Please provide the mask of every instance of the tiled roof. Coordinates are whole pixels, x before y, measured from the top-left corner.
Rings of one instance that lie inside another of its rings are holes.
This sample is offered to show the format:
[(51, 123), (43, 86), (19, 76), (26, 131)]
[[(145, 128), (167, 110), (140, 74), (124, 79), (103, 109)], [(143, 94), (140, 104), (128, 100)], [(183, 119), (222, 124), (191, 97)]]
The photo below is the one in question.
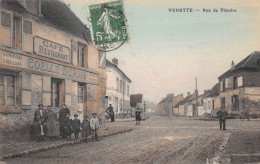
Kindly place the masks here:
[(260, 59), (260, 51), (255, 51), (253, 52), (248, 56), (240, 62), (239, 63), (235, 65), (233, 69), (230, 69), (220, 76), (219, 75), (219, 79), (228, 75), (232, 74), (232, 73), (237, 71), (241, 69), (247, 68), (248, 69), (257, 69), (260, 67), (258, 66), (257, 65), (258, 59)]
[[(18, 2), (20, 0), (3, 0), (1, 1), (0, 1), (3, 6), (9, 10), (12, 10), (18, 13), (24, 13), (33, 15), (37, 17), (40, 21), (52, 24), (58, 28), (62, 29), (60, 30), (65, 30), (83, 39), (85, 39), (86, 38), (89, 43), (91, 43), (91, 39), (90, 30), (85, 28), (85, 26), (81, 21), (71, 10), (63, 1), (59, 0), (41, 0), (41, 15), (43, 16), (38, 16), (28, 11)], [(84, 38), (83, 34), (83, 32), (85, 36)]]
[(84, 39), (83, 34), (84, 33), (89, 43), (91, 40), (90, 30), (85, 28), (85, 26), (81, 21), (71, 10), (65, 3), (59, 0), (42, 0), (42, 6), (41, 11), (44, 16), (44, 18), (48, 19), (50, 22), (58, 26), (61, 26), (65, 28), (71, 32)]
[(205, 97), (215, 97), (219, 95), (219, 90), (220, 86), (219, 83), (215, 84), (214, 86), (210, 91), (210, 93)]
[(196, 94), (194, 93), (190, 95), (185, 97), (185, 98), (177, 103), (174, 107), (174, 108), (177, 107), (181, 105), (183, 105), (187, 102), (193, 99), (191, 98)]

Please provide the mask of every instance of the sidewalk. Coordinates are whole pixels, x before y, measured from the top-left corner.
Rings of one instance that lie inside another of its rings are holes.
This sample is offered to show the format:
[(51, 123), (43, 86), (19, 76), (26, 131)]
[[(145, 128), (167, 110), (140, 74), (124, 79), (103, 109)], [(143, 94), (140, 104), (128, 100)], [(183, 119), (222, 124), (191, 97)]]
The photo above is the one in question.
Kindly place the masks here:
[[(80, 140), (81, 140), (81, 135), (79, 135), (79, 139), (77, 140), (74, 139), (73, 134), (72, 136), (72, 140), (70, 141), (66, 141), (65, 139), (53, 140), (44, 141), (40, 142), (29, 140), (28, 139), (28, 138), (21, 142), (19, 138), (20, 141), (14, 140), (3, 141), (2, 137), (1, 139), (0, 148), (0, 160), (11, 158), (19, 157), (23, 155), (26, 155), (39, 152), (48, 150), (58, 148), (65, 146), (82, 143)], [(132, 129), (131, 127), (123, 126), (109, 126), (111, 127), (101, 128), (99, 129), (98, 133), (100, 138), (117, 134), (131, 131)]]
[[(129, 122), (136, 121), (135, 118), (136, 117), (130, 117), (126, 118), (115, 118), (115, 121), (118, 122)], [(148, 116), (143, 116), (141, 121), (144, 121), (150, 117)]]

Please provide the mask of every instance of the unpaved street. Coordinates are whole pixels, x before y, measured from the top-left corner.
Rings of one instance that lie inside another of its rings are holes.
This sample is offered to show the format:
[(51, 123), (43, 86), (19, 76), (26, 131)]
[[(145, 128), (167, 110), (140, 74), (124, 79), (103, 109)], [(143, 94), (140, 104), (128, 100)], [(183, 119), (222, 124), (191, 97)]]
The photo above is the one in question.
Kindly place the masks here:
[[(140, 126), (135, 126), (135, 122), (117, 122), (111, 124), (117, 125), (127, 125), (133, 127), (133, 131), (118, 135), (104, 138), (100, 141), (74, 145), (29, 155), (21, 158), (11, 159), (3, 161), (7, 163), (93, 163), (172, 163), (202, 163), (224, 161), (239, 163), (237, 159), (242, 158), (243, 155), (249, 158), (246, 162), (250, 162), (250, 158), (250, 157), (254, 157), (252, 162), (255, 162), (260, 156), (260, 150), (258, 145), (256, 145), (249, 151), (244, 154), (253, 154), (252, 156), (244, 155), (242, 150), (236, 153), (236, 149), (241, 148), (236, 144), (239, 143), (239, 137), (236, 141), (229, 139), (239, 134), (242, 141), (244, 137), (248, 137), (248, 145), (247, 149), (251, 149), (250, 143), (253, 138), (259, 141), (260, 127), (259, 120), (250, 121), (232, 120), (227, 120), (227, 131), (220, 131), (218, 125), (218, 121), (209, 121), (195, 120), (192, 118), (173, 118), (157, 116), (152, 116), (145, 121), (142, 121)], [(107, 126), (112, 126), (109, 122)], [(257, 142), (252, 143), (256, 144)]]

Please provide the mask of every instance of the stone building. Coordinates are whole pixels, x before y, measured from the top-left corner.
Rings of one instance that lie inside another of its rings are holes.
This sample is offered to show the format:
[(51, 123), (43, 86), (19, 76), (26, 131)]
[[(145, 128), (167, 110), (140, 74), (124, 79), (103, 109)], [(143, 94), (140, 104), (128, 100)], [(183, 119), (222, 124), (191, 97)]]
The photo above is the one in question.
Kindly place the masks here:
[(130, 79), (118, 66), (118, 59), (114, 58), (111, 63), (109, 60), (106, 60), (106, 73), (107, 77), (106, 82), (106, 95), (108, 99), (108, 104), (112, 104), (116, 116), (118, 116), (124, 113), (130, 112), (131, 111), (130, 100), (130, 85), (132, 81)]
[(157, 105), (156, 109), (156, 113), (162, 115), (174, 115), (174, 106), (179, 102), (184, 99), (182, 94), (175, 96), (173, 95), (175, 94), (168, 94), (167, 96), (160, 101)]
[(100, 52), (92, 45), (90, 37), (90, 32), (84, 25), (65, 4), (60, 0), (11, 0), (2, 0), (0, 3), (0, 92), (0, 117), (1, 125), (13, 127), (28, 124), (33, 120), (34, 114), (38, 104), (48, 105), (52, 105), (57, 113), (61, 104), (65, 103), (70, 108), (72, 116), (77, 113), (82, 120), (84, 114), (85, 115), (95, 111), (100, 114), (103, 109), (105, 96), (105, 69), (103, 61), (105, 54)]
[(260, 114), (260, 52), (258, 51), (253, 52), (242, 61), (235, 65), (233, 60), (231, 64), (231, 68), (224, 73), (220, 77), (219, 75), (220, 91), (221, 107), (230, 113), (237, 114), (241, 114), (241, 112), (248, 111), (251, 115), (255, 115)]

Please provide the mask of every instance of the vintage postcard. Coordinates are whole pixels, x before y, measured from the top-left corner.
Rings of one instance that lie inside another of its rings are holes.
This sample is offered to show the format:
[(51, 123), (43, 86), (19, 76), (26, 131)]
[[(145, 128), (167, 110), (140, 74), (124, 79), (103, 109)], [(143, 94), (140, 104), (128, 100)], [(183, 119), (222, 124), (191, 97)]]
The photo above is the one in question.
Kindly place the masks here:
[(112, 163), (125, 164), (139, 163), (144, 164), (182, 164), (191, 163), (197, 164), (260, 163), (260, 16), (260, 4), (258, 0), (134, 0), (0, 0), (0, 164), (20, 163), (25, 164), (79, 163), (108, 164)]

